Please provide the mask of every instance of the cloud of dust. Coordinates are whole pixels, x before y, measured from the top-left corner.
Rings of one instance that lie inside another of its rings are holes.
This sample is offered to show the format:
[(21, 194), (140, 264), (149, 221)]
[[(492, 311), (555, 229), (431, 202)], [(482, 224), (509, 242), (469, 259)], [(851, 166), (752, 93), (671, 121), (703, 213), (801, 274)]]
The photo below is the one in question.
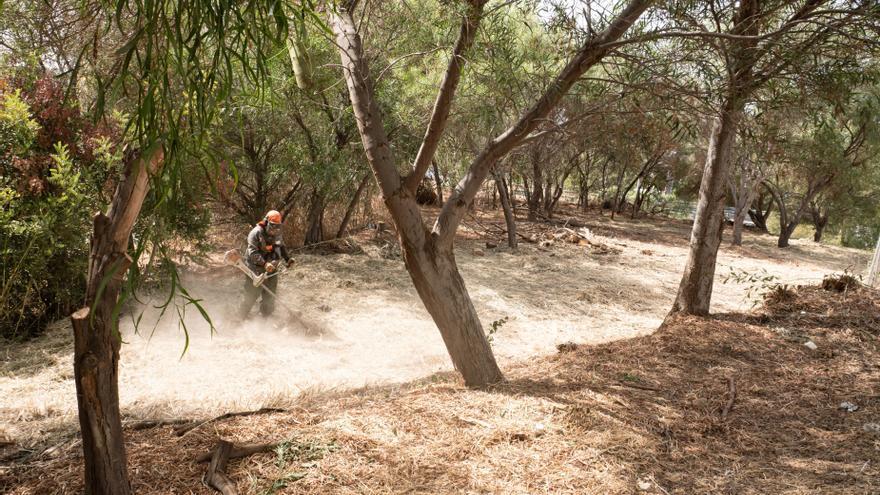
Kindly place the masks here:
[(134, 312), (135, 318), (144, 313), (136, 329), (132, 319), (121, 323), (124, 342), (120, 363), (120, 398), (122, 407), (137, 415), (178, 415), (211, 414), (228, 410), (257, 408), (293, 398), (303, 390), (358, 386), (407, 380), (433, 371), (450, 368), (442, 342), (431, 322), (415, 308), (384, 300), (380, 293), (337, 304), (301, 304), (306, 298), (303, 289), (281, 279), (278, 294), (285, 303), (298, 309), (310, 330), (321, 330), (311, 335), (279, 304), (271, 317), (261, 317), (256, 303), (245, 322), (234, 317), (242, 295), (240, 277), (218, 281), (207, 281), (190, 276), (183, 281), (190, 294), (201, 301), (215, 325), (215, 332), (192, 305), (179, 313), (173, 306), (164, 313), (154, 306), (162, 303), (159, 297)]

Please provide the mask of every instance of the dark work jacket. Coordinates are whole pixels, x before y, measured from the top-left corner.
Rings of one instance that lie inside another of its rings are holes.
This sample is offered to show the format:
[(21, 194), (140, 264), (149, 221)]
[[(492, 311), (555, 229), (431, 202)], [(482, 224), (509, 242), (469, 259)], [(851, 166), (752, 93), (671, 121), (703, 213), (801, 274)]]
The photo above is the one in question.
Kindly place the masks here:
[(288, 261), (289, 257), (280, 235), (276, 236), (270, 236), (262, 224), (257, 224), (248, 235), (246, 257), (245, 256), (248, 267), (257, 274), (263, 274), (266, 262), (275, 262), (281, 260)]

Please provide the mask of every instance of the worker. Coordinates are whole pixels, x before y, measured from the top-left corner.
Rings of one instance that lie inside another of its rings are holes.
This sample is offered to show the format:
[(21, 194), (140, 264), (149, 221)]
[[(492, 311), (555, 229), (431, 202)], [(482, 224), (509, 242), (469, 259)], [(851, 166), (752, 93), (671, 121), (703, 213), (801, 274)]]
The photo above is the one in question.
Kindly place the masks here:
[(262, 297), (260, 304), (260, 311), (263, 316), (268, 316), (273, 313), (275, 304), (274, 298), (270, 292), (277, 294), (277, 276), (271, 276), (285, 263), (288, 267), (293, 263), (283, 243), (281, 234), (282, 218), (281, 214), (275, 210), (270, 210), (264, 217), (250, 232), (247, 239), (247, 246), (245, 261), (248, 267), (255, 275), (259, 276), (265, 273), (269, 275), (260, 286), (255, 287), (252, 279), (246, 277), (244, 292), (244, 297), (239, 308), (239, 318), (245, 319), (258, 298)]

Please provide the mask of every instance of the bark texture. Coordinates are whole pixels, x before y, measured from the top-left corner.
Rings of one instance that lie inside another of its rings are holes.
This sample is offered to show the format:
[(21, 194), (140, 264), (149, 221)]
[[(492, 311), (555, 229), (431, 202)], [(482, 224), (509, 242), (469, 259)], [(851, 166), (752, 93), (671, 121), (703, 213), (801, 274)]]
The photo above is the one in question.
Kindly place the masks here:
[(742, 106), (734, 102), (728, 102), (721, 115), (715, 119), (700, 188), (698, 205), (689, 246), (689, 253), (685, 269), (673, 307), (671, 312), (699, 315), (708, 315), (713, 285), (718, 248), (720, 244), (726, 181), (729, 170), (729, 156), (736, 134), (736, 128)]
[(354, 112), (367, 157), (379, 185), (385, 203), (397, 228), (406, 268), (423, 303), (437, 325), (455, 367), (462, 375), (467, 386), (483, 386), (498, 382), (503, 378), (456, 265), (451, 244), (445, 249), (440, 248), (425, 226), (413, 193), (404, 184), (396, 169), (389, 142), (381, 121), (380, 112), (373, 95), (367, 64), (362, 55), (361, 40), (350, 12), (341, 9), (330, 18), (335, 34)]
[(91, 242), (85, 305), (71, 316), (74, 333), (74, 371), (80, 424), (83, 444), (85, 475), (85, 494), (128, 495), (131, 489), (126, 470), (126, 458), (119, 407), (118, 388), (118, 362), (121, 342), (118, 336), (117, 302), (124, 277), (132, 261), (127, 253), (130, 234), (142, 206), (149, 187), (149, 175), (161, 165), (164, 156), (160, 149), (145, 156), (128, 159), (123, 181), (118, 185), (108, 212), (96, 214)]
[(353, 1), (340, 5), (330, 14), (330, 25), (335, 35), (344, 76), (364, 149), (386, 205), (397, 228), (406, 267), (422, 300), (438, 327), (455, 366), (469, 386), (483, 386), (499, 381), (502, 377), (456, 265), (453, 250), (455, 232), (486, 178), (498, 160), (515, 147), (543, 122), (581, 76), (613, 48), (612, 43), (622, 35), (650, 4), (650, 0), (631, 0), (618, 17), (581, 47), (539, 98), (512, 127), (490, 141), (472, 162), (465, 176), (452, 191), (431, 231), (427, 229), (413, 195), (432, 160), (448, 116), (464, 59), (461, 55), (472, 42), (482, 15), (483, 1), (469, 2), (447, 72), (441, 85), (429, 125), (413, 166), (413, 171), (405, 180), (399, 175), (376, 100), (357, 25), (352, 16)]

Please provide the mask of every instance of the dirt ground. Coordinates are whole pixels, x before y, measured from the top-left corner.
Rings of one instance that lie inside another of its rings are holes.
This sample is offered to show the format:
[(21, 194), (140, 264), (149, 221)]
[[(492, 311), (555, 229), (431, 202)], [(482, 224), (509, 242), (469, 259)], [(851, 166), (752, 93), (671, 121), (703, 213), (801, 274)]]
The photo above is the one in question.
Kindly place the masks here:
[[(129, 469), (136, 494), (213, 493), (199, 483), (207, 465), (196, 460), (211, 451), (219, 438), (241, 445), (270, 442), (278, 445), (266, 452), (230, 462), (227, 472), (242, 494), (306, 493), (359, 494), (413, 493), (574, 494), (877, 494), (880, 484), (880, 291), (849, 287), (838, 293), (813, 286), (775, 292), (774, 302), (759, 312), (719, 314), (713, 318), (677, 318), (651, 335), (591, 346), (562, 346), (558, 353), (507, 365), (507, 382), (485, 391), (467, 390), (454, 373), (439, 373), (409, 383), (338, 392), (303, 394), (284, 411), (213, 421), (178, 437), (170, 426), (128, 431)], [(16, 495), (78, 493), (81, 488), (81, 457), (78, 442), (71, 440), (0, 477), (0, 485)]]
[[(131, 420), (147, 418), (205, 417), (233, 410), (300, 405), (341, 392), (341, 403), (359, 402), (361, 395), (346, 396), (341, 389), (370, 386), (369, 396), (388, 394), (402, 407), (418, 412), (420, 399), (410, 404), (399, 395), (436, 398), (462, 394), (454, 378), (441, 374), (439, 385), (420, 385), (416, 392), (400, 384), (452, 368), (438, 333), (420, 303), (391, 239), (366, 232), (357, 239), (363, 254), (298, 254), (296, 270), (280, 281), (282, 300), (302, 311), (311, 326), (323, 330), (321, 337), (305, 337), (280, 309), (271, 319), (254, 317), (242, 324), (231, 324), (243, 277), (217, 263), (185, 273), (184, 282), (192, 295), (202, 300), (217, 325), (213, 334), (193, 307), (183, 313), (190, 345), (183, 355), (185, 337), (176, 313), (159, 317), (159, 310), (148, 304), (137, 331), (129, 320), (121, 328), (125, 340), (120, 363), (120, 389), (122, 413)], [(482, 216), (466, 220), (457, 247), (457, 259), (484, 325), (506, 320), (491, 337), (501, 367), (516, 380), (528, 380), (527, 358), (553, 356), (560, 343), (597, 344), (646, 335), (657, 329), (671, 304), (685, 260), (689, 227), (684, 221), (609, 219), (595, 215), (575, 219), (588, 225), (591, 244), (584, 246), (558, 240), (548, 244), (522, 242), (519, 251), (485, 247), (486, 240), (502, 245), (498, 217)], [(21, 457), (51, 463), (53, 446), (71, 449), (70, 433), (76, 429), (69, 325), (60, 321), (45, 337), (26, 344), (7, 345), (0, 356), (0, 432)], [(864, 272), (870, 253), (796, 240), (790, 249), (778, 250), (772, 237), (747, 234), (744, 248), (721, 248), (712, 311), (720, 313), (749, 310), (754, 304), (744, 294), (762, 283), (722, 283), (732, 268), (752, 274), (766, 274), (787, 285), (816, 282), (829, 272)], [(522, 421), (540, 423), (549, 410), (544, 398), (512, 398), (521, 394), (514, 384), (507, 394), (492, 394), (492, 404), (529, 410)], [(521, 493), (547, 491), (556, 481), (508, 492), (515, 480), (496, 486), (462, 486), (468, 470), (489, 469), (476, 461), (460, 467), (454, 491)], [(384, 431), (395, 426), (337, 412), (337, 427), (326, 432)], [(550, 238), (557, 228), (523, 222), (522, 233)], [(136, 451), (151, 443), (156, 431), (135, 434)], [(361, 492), (382, 493), (408, 490), (367, 483)], [(510, 459), (491, 469), (507, 469), (512, 477), (522, 459)], [(590, 464), (602, 453), (587, 449), (579, 462)], [(394, 469), (417, 469), (418, 450), (406, 450), (417, 465), (396, 465)], [(622, 467), (610, 464), (602, 476), (619, 477)], [(191, 441), (190, 449), (205, 446), (207, 432)], [(437, 485), (411, 486), (414, 492), (435, 492)], [(450, 426), (481, 429), (465, 421), (451, 420)], [(624, 485), (601, 492), (628, 493), (632, 483)], [(545, 459), (530, 459), (536, 470)], [(365, 442), (364, 450), (382, 450)], [(478, 434), (473, 441), (485, 442), (485, 435)], [(22, 489), (16, 493), (43, 493)], [(561, 214), (563, 221), (574, 212)]]

